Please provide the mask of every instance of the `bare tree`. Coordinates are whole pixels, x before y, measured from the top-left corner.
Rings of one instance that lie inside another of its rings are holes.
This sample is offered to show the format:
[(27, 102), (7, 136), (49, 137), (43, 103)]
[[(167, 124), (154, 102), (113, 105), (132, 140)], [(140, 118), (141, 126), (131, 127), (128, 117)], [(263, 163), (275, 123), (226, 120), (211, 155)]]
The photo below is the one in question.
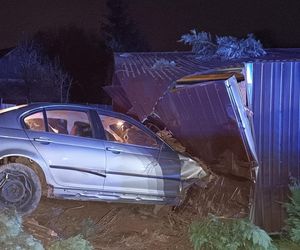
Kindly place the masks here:
[(45, 70), (45, 79), (48, 78), (47, 81), (51, 83), (52, 83), (54, 89), (55, 88), (58, 92), (60, 102), (69, 102), (70, 91), (72, 84), (72, 79), (70, 75), (64, 71), (62, 70), (59, 58), (56, 58), (54, 62), (52, 63), (48, 60), (47, 59), (48, 63), (44, 64)]
[(17, 64), (15, 73), (23, 80), (26, 86), (27, 92), (26, 94), (29, 102), (36, 101), (68, 102), (70, 90), (72, 83), (72, 79), (69, 74), (64, 71), (60, 65), (58, 57), (53, 63), (41, 52), (41, 50), (37, 44), (30, 40), (25, 40), (18, 45), (12, 55), (12, 60), (16, 62)]

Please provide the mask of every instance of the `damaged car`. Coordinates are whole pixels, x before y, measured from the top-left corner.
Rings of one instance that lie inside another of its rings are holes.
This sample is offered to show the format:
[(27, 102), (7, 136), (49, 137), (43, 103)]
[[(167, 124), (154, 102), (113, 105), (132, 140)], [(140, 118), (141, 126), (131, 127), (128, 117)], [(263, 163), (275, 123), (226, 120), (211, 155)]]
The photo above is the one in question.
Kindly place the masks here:
[(120, 202), (151, 204), (163, 204), (176, 205), (181, 201), (186, 190), (190, 185), (205, 176), (205, 172), (196, 161), (176, 151), (149, 129), (134, 119), (122, 114), (89, 106), (66, 104), (56, 104), (44, 103), (18, 106), (0, 111), (0, 204), (2, 208), (13, 207), (21, 214), (25, 215), (30, 213), (37, 207), (42, 195), (52, 198), (93, 201)]

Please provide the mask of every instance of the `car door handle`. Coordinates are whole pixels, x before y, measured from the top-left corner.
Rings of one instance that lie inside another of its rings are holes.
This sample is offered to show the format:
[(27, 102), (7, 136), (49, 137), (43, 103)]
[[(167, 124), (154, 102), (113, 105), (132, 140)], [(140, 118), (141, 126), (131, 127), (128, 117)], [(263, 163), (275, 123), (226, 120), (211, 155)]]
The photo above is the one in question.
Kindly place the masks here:
[(115, 154), (119, 154), (123, 151), (121, 150), (110, 147), (106, 147), (106, 150), (111, 152)]
[(36, 142), (43, 143), (47, 143), (47, 144), (52, 142), (49, 138), (43, 137), (37, 137), (39, 138), (34, 138), (32, 139)]

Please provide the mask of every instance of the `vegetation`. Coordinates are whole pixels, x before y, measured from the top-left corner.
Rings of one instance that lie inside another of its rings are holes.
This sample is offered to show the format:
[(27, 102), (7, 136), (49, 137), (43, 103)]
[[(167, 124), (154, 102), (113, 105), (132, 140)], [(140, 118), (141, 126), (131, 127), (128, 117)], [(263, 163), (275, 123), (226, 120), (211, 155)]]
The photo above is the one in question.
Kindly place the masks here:
[(214, 57), (218, 57), (224, 59), (232, 59), (250, 57), (256, 57), (261, 56), (266, 54), (260, 41), (254, 38), (253, 34), (248, 34), (247, 38), (243, 39), (239, 39), (235, 37), (229, 36), (217, 36), (213, 38), (210, 33), (204, 32), (198, 32), (194, 29), (188, 34), (182, 35), (179, 41), (192, 46), (192, 51), (200, 58), (205, 59), (209, 59)]
[(293, 242), (284, 236), (276, 237), (274, 235), (273, 239), (274, 245), (278, 248), (276, 249), (283, 250), (299, 250), (299, 245)]
[[(17, 80), (23, 91), (22, 96), (29, 102), (47, 101), (60, 102), (68, 102), (70, 90), (72, 83), (72, 79), (68, 73), (63, 70), (58, 59), (50, 60), (42, 51), (40, 46), (36, 42), (26, 39), (19, 43), (15, 49), (9, 54), (9, 57), (6, 61), (6, 65), (0, 70), (0, 74), (12, 79)], [(10, 84), (7, 81), (7, 86)]]
[(287, 234), (280, 235), (279, 237), (274, 237), (273, 242), (267, 233), (247, 220), (243, 219), (230, 219), (211, 215), (207, 218), (199, 222), (192, 224), (190, 231), (190, 237), (195, 249), (210, 249), (235, 250), (250, 249), (267, 250), (271, 249), (290, 250), (300, 249), (300, 185), (299, 181), (292, 180), (292, 184), (290, 187), (291, 193), (290, 202), (285, 205), (288, 217), (287, 222)]
[(112, 52), (105, 44), (104, 40), (98, 35), (94, 33), (85, 31), (81, 28), (74, 26), (67, 26), (57, 29), (50, 29), (38, 32), (32, 39), (41, 47), (42, 51), (51, 61), (55, 61), (58, 57), (61, 66), (72, 78), (72, 86), (70, 92), (70, 101), (78, 103), (95, 103), (110, 104), (111, 100), (102, 87), (111, 83), (111, 81), (113, 70), (113, 57)]
[(213, 216), (213, 214), (206, 218), (199, 222), (192, 224), (190, 231), (190, 238), (195, 249), (228, 250), (242, 250), (246, 249), (267, 250), (276, 249), (276, 247), (272, 244), (272, 240), (266, 232), (253, 224), (249, 221), (245, 219), (233, 219)]
[(291, 194), (290, 201), (290, 202), (285, 205), (287, 210), (288, 219), (287, 220), (288, 230), (288, 234), (291, 240), (295, 243), (300, 244), (300, 185), (299, 181), (293, 181), (293, 183), (290, 187)]
[(102, 32), (104, 36), (107, 46), (111, 48), (114, 52), (125, 52), (148, 51), (148, 45), (145, 40), (141, 33), (138, 29), (136, 24), (128, 17), (128, 6), (127, 1), (121, 0), (106, 0), (106, 6), (108, 10), (108, 14), (102, 23)]
[(81, 235), (78, 235), (62, 241), (58, 241), (56, 242), (47, 249), (49, 250), (91, 250), (93, 249), (89, 242), (82, 237)]
[(287, 225), (286, 230), (283, 234), (278, 237), (274, 237), (274, 243), (277, 247), (278, 249), (283, 250), (296, 250), (300, 249), (300, 184), (298, 180), (292, 179), (292, 185), (290, 185), (290, 189), (291, 193), (290, 202), (285, 204), (285, 205), (287, 212), (287, 221), (286, 219)]
[[(22, 227), (22, 219), (19, 215), (12, 211), (5, 210), (0, 212), (0, 249), (3, 250), (21, 249), (24, 250), (44, 250), (44, 247), (40, 241), (36, 239), (31, 235), (25, 232)], [(82, 237), (81, 235), (77, 235), (68, 239), (55, 242), (50, 246), (46, 249), (53, 250), (91, 250), (93, 249), (89, 242)]]
[(44, 249), (40, 241), (37, 240), (32, 236), (23, 231), (22, 226), (22, 218), (13, 212), (6, 210), (0, 213), (0, 249), (7, 250), (13, 249), (34, 250), (40, 250)]

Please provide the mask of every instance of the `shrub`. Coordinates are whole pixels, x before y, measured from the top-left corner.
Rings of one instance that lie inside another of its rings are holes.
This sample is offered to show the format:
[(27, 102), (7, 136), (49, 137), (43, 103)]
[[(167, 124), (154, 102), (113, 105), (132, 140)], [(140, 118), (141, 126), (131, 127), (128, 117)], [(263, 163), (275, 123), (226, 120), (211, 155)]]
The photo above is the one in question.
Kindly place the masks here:
[(48, 249), (51, 250), (92, 250), (93, 248), (87, 240), (83, 239), (82, 235), (76, 235), (78, 236), (71, 237), (65, 240), (58, 241), (51, 245)]
[(32, 250), (42, 250), (44, 249), (41, 243), (31, 235), (30, 235), (23, 231), (22, 226), (22, 218), (14, 212), (5, 210), (0, 213), (0, 249), (7, 250), (13, 249)]
[(289, 203), (285, 204), (287, 210), (288, 220), (287, 218), (288, 232), (289, 236), (292, 241), (296, 243), (300, 244), (300, 184), (298, 181), (294, 181), (293, 185), (290, 186), (291, 195)]
[(203, 32), (198, 32), (194, 29), (188, 34), (182, 35), (179, 41), (192, 46), (192, 51), (196, 54), (198, 58), (204, 59), (208, 59), (216, 57), (229, 60), (230, 59), (242, 58), (255, 57), (261, 56), (266, 54), (260, 41), (255, 39), (253, 34), (248, 34), (247, 38), (243, 39), (239, 39), (235, 37), (229, 36), (217, 36), (213, 38), (210, 33), (202, 31)]
[[(42, 243), (31, 235), (23, 231), (22, 224), (22, 217), (17, 214), (13, 211), (8, 210), (0, 211), (0, 250), (13, 250), (11, 249), (19, 250), (44, 250)], [(60, 240), (55, 242), (47, 249), (52, 250), (91, 250), (93, 249), (89, 242), (80, 235), (75, 236), (64, 240)]]
[(272, 244), (272, 240), (266, 232), (253, 224), (249, 220), (243, 219), (234, 219), (212, 216), (214, 215), (209, 215), (208, 217), (199, 222), (192, 224), (190, 230), (190, 238), (194, 248), (198, 250), (202, 249), (213, 250), (245, 250), (243, 249), (267, 250), (276, 249), (276, 247)]

